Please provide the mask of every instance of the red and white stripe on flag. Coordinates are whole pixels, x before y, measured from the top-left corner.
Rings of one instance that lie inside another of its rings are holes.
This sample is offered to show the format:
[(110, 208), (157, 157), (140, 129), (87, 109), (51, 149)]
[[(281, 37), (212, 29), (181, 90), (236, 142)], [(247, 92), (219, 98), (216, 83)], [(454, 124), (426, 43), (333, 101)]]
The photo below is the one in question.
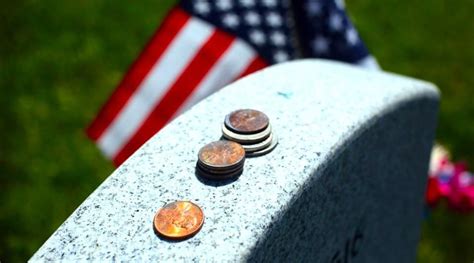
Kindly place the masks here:
[(267, 65), (250, 45), (198, 18), (191, 16), (179, 8), (174, 8), (165, 19), (152, 38), (87, 130), (88, 135), (98, 146), (105, 155), (113, 160), (114, 164), (119, 165), (126, 160), (129, 156), (173, 118), (202, 99), (236, 79), (266, 66)]

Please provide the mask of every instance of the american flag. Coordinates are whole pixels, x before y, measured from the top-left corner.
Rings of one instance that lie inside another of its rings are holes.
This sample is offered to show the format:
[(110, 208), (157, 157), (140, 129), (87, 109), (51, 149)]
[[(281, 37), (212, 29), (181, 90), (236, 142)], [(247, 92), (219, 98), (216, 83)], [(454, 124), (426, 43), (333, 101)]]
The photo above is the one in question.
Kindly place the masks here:
[(363, 66), (374, 69), (378, 68), (377, 62), (369, 53), (346, 14), (343, 0), (182, 0), (169, 13), (123, 79), (87, 130), (87, 134), (98, 146), (105, 155), (119, 165), (152, 136), (175, 117), (206, 97), (234, 80), (272, 64), (305, 57), (314, 57), (338, 60)]

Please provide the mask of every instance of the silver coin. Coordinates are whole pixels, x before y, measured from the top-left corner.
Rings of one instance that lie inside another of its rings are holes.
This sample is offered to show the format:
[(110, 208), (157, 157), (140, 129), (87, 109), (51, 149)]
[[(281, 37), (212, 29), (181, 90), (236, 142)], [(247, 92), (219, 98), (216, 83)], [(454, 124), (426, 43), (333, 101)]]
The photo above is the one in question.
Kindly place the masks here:
[(261, 150), (270, 146), (273, 140), (273, 134), (271, 133), (268, 138), (261, 142), (255, 144), (249, 145), (242, 145), (246, 153), (246, 154), (250, 152), (255, 152)]
[(260, 156), (266, 154), (270, 152), (276, 147), (278, 143), (278, 139), (274, 132), (273, 134), (272, 132), (272, 136), (273, 138), (271, 142), (270, 146), (261, 150), (253, 152), (246, 152), (246, 157), (255, 157)]
[(222, 128), (222, 130), (223, 136), (229, 140), (237, 142), (243, 144), (254, 144), (266, 139), (271, 133), (272, 131), (271, 125), (267, 125), (269, 126), (263, 131), (255, 134), (240, 134), (230, 131), (223, 123)]

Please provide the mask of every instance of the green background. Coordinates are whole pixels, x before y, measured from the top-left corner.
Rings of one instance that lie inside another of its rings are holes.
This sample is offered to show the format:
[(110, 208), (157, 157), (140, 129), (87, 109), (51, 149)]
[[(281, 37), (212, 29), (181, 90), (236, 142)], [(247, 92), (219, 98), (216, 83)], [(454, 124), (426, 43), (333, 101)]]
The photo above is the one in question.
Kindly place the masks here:
[[(0, 16), (0, 103), (2, 107), (0, 122), (0, 262), (26, 261), (67, 217), (113, 170), (113, 166), (99, 152), (93, 143), (86, 138), (83, 131), (120, 80), (127, 68), (136, 57), (174, 1), (153, 0), (131, 1), (114, 1), (110, 0), (58, 1), (45, 0), (41, 1), (1, 1)], [(357, 29), (384, 69), (435, 82), (443, 93), (437, 138), (452, 151), (454, 160), (465, 160), (474, 168), (474, 19), (474, 0), (449, 1), (445, 0), (349, 0), (346, 4)], [(443, 205), (432, 212), (424, 222), (417, 258), (419, 262), (472, 262), (474, 258), (474, 215), (455, 214)]]

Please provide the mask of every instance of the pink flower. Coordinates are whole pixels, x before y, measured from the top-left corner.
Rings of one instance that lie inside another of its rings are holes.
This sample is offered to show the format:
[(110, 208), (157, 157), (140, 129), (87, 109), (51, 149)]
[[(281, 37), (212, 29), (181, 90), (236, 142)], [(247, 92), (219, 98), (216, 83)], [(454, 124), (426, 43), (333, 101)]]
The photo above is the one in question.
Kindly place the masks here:
[(454, 210), (461, 212), (468, 212), (474, 210), (474, 175), (467, 171), (467, 166), (463, 163), (458, 163), (454, 164), (450, 162), (448, 152), (443, 148), (437, 145), (433, 150), (430, 164), (430, 168), (426, 196), (426, 201), (429, 206), (432, 207), (436, 206), (442, 199), (446, 199), (448, 201), (448, 205)]
[(451, 181), (451, 193), (447, 197), (449, 205), (456, 210), (462, 212), (466, 212), (470, 211), (474, 209), (474, 182), (473, 175), (466, 171), (465, 168), (466, 166), (462, 164), (458, 164), (454, 175)]

